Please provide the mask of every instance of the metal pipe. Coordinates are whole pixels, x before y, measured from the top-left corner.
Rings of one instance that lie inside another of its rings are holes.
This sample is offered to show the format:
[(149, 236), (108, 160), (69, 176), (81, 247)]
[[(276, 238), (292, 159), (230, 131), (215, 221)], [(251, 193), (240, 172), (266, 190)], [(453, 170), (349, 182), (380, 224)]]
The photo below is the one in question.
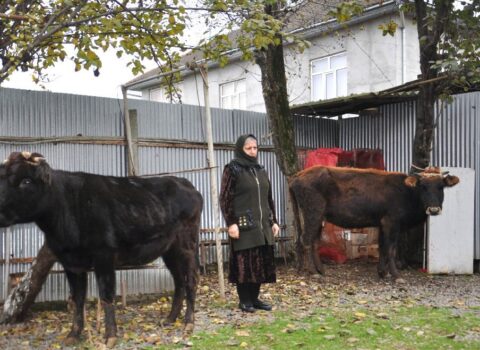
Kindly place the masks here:
[(217, 256), (218, 275), (220, 291), (219, 291), (221, 299), (225, 299), (225, 293), (223, 271), (223, 257), (222, 244), (220, 234), (220, 216), (218, 194), (217, 187), (216, 164), (213, 145), (213, 138), (211, 114), (209, 99), (209, 92), (208, 77), (206, 68), (202, 66), (199, 66), (203, 81), (204, 95), (205, 108), (208, 151), (208, 164), (210, 168), (210, 180), (213, 211), (213, 225), (215, 228), (215, 236)]

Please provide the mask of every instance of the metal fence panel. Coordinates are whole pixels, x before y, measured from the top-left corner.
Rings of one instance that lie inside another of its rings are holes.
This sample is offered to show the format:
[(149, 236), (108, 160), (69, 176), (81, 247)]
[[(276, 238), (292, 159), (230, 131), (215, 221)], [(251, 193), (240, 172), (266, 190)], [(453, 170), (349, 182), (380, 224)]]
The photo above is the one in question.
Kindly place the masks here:
[(123, 136), (123, 126), (121, 114), (121, 100), (114, 99), (45, 92), (0, 88), (0, 136), (28, 136), (35, 137), (88, 136)]
[[(0, 137), (31, 137), (74, 136), (121, 137), (123, 133), (122, 104), (120, 100), (0, 88)], [(387, 170), (408, 171), (411, 159), (415, 117), (415, 106), (413, 102), (380, 107), (378, 115), (337, 121), (320, 118), (298, 117), (294, 119), (296, 143), (300, 148), (341, 147), (345, 149), (360, 148), (378, 148), (383, 149)], [(154, 102), (129, 100), (129, 109), (137, 109), (139, 137), (171, 141), (184, 144), (165, 147), (138, 147), (140, 174), (151, 174), (207, 167), (207, 149), (199, 143), (205, 142), (204, 109), (196, 106), (162, 104)], [(444, 166), (466, 166), (476, 169), (476, 213), (478, 212), (480, 197), (480, 127), (479, 118), (480, 92), (459, 96), (452, 105), (438, 107), (438, 128), (432, 162)], [(107, 141), (103, 143), (62, 143), (26, 142), (19, 144), (7, 141), (0, 143), (0, 156), (6, 157), (12, 151), (24, 150), (42, 152), (54, 168), (117, 176), (126, 176), (125, 149), (124, 145), (112, 144)], [(274, 188), (277, 215), (280, 223), (285, 223), (286, 197), (286, 181), (276, 162), (268, 121), (264, 114), (245, 111), (212, 109), (214, 142), (233, 145), (240, 134), (252, 133), (258, 136), (261, 149), (259, 162), (265, 165)], [(43, 234), (33, 225), (18, 225), (13, 227), (8, 250), (5, 230), (0, 230), (0, 251), (2, 260), (9, 254), (12, 258), (34, 257), (43, 242)], [(118, 281), (124, 278), (129, 293), (158, 292), (172, 287), (171, 277), (159, 258), (160, 272), (150, 269), (117, 272)], [(175, 174), (190, 180), (204, 196), (205, 206), (201, 224), (202, 228), (213, 229), (213, 213), (211, 204), (209, 175), (207, 170)], [(60, 273), (51, 273), (38, 300), (56, 300), (66, 298), (64, 275)], [(216, 181), (219, 186), (223, 168), (233, 157), (233, 148), (220, 147), (214, 151), (217, 164)], [(0, 284), (6, 283), (4, 276), (8, 273), (27, 271), (29, 264), (14, 263), (7, 272), (4, 264), (0, 265)], [(479, 215), (475, 217), (475, 259), (480, 258)], [(95, 283), (90, 275), (89, 295), (95, 295)], [(212, 231), (202, 235), (202, 239), (214, 239)], [(208, 263), (216, 260), (216, 251), (212, 249)], [(223, 252), (226, 258), (229, 249), (225, 246)]]

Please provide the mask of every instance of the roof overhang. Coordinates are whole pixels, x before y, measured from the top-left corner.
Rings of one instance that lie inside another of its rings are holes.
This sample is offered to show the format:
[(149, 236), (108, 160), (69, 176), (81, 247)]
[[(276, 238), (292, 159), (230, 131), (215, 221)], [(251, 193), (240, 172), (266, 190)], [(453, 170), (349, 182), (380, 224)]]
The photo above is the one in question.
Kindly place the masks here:
[(384, 105), (414, 100), (418, 97), (416, 92), (400, 93), (393, 93), (391, 94), (379, 92), (377, 93), (368, 93), (353, 95), (326, 100), (312, 102), (291, 106), (290, 108), (292, 115), (304, 115), (311, 116), (332, 117), (347, 114), (365, 114), (372, 111), (371, 109)]

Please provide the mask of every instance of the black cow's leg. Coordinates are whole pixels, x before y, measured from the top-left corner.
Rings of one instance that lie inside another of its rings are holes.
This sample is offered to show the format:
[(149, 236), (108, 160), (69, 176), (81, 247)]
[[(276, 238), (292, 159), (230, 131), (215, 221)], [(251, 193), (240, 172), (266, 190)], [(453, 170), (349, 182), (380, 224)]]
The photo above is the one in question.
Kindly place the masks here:
[(73, 302), (74, 308), (74, 312), (73, 323), (72, 328), (65, 341), (66, 345), (71, 345), (77, 342), (84, 327), (84, 304), (86, 295), (87, 285), (87, 273), (73, 273), (66, 270), (66, 274), (70, 289), (71, 297)]
[(114, 299), (115, 295), (115, 271), (112, 263), (113, 259), (109, 259), (106, 255), (105, 259), (101, 259), (101, 261), (96, 261), (95, 266), (95, 273), (98, 286), (98, 289), (101, 302), (104, 309), (105, 317), (105, 335), (107, 347), (111, 347), (115, 345), (116, 340), (117, 326), (116, 328)]
[(183, 304), (183, 300), (185, 296), (185, 281), (186, 283), (185, 275), (182, 271), (184, 262), (180, 258), (179, 260), (180, 252), (172, 249), (163, 256), (163, 259), (173, 278), (175, 287), (171, 310), (166, 320), (167, 323), (173, 323), (177, 318), (181, 310)]
[(195, 259), (195, 249), (190, 249), (185, 256), (186, 268), (186, 310), (184, 324), (185, 322), (185, 331), (189, 332), (193, 330), (195, 305), (197, 287), (198, 283), (198, 270), (197, 266)]

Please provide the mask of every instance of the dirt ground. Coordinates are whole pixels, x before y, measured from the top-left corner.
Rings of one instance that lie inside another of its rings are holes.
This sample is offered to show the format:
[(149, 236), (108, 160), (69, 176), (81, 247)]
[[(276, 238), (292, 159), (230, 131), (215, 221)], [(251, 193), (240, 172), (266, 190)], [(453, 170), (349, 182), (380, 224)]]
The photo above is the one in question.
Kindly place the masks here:
[[(371, 306), (378, 310), (385, 306), (400, 304), (423, 305), (449, 307), (459, 313), (473, 310), (480, 313), (480, 293), (480, 275), (462, 276), (449, 275), (433, 276), (411, 269), (402, 271), (403, 284), (394, 284), (389, 280), (378, 280), (375, 263), (364, 261), (354, 261), (341, 265), (327, 265), (325, 276), (305, 276), (298, 274), (294, 268), (279, 263), (277, 273), (277, 283), (262, 286), (262, 298), (274, 305), (274, 310), (283, 310), (300, 318), (307, 315), (313, 306), (330, 307), (356, 305)], [(161, 319), (165, 317), (169, 311), (170, 301), (169, 297), (155, 295), (128, 297), (128, 307), (123, 307), (119, 304), (117, 310), (117, 318), (119, 342), (116, 349), (136, 349), (149, 345), (175, 343), (183, 344), (186, 349), (191, 345), (197, 332), (206, 331), (210, 332), (225, 324), (238, 325), (272, 321), (275, 313), (261, 311), (246, 315), (237, 309), (238, 300), (233, 286), (226, 283), (226, 301), (219, 299), (217, 276), (214, 272), (201, 276), (197, 299), (195, 332), (188, 338), (182, 337), (182, 325), (181, 321), (172, 326), (166, 327), (162, 326)], [(26, 322), (15, 325), (0, 326), (0, 349), (49, 349), (62, 348), (62, 341), (68, 332), (71, 324), (71, 314), (66, 310), (65, 303), (37, 305)], [(88, 304), (86, 328), (82, 342), (75, 348), (80, 349), (98, 349), (103, 347), (103, 324), (99, 327), (96, 320), (96, 305), (93, 301)]]

